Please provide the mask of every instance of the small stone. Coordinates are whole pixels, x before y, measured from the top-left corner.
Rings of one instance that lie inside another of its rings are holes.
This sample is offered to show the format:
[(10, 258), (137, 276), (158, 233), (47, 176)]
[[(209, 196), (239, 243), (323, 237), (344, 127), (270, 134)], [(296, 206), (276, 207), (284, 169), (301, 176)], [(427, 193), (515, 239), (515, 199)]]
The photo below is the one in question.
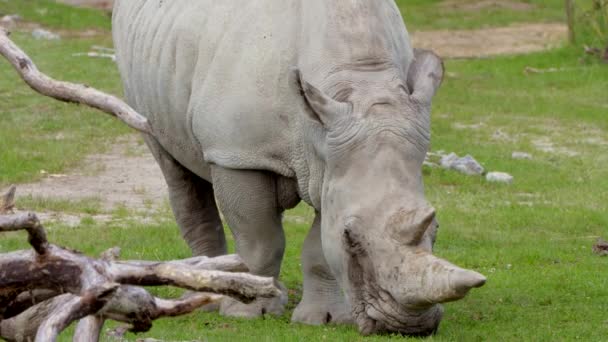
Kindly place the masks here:
[(440, 164), (442, 168), (449, 169), (453, 169), (465, 174), (470, 175), (481, 175), (484, 173), (484, 169), (472, 156), (468, 155), (464, 157), (460, 158), (454, 152), (441, 158)]
[(459, 158), (455, 153), (451, 153), (447, 155), (445, 155), (441, 158), (440, 163), (441, 166), (446, 169), (450, 169), (452, 164)]
[(490, 182), (493, 182), (511, 184), (513, 181), (514, 177), (507, 173), (501, 172), (491, 172), (486, 175), (486, 180)]
[(32, 31), (32, 36), (36, 39), (43, 40), (41, 39), (48, 40), (59, 40), (61, 39), (59, 35), (49, 31), (42, 29), (36, 29)]
[(530, 160), (534, 157), (530, 154), (525, 152), (513, 152), (512, 154), (512, 158), (518, 160)]

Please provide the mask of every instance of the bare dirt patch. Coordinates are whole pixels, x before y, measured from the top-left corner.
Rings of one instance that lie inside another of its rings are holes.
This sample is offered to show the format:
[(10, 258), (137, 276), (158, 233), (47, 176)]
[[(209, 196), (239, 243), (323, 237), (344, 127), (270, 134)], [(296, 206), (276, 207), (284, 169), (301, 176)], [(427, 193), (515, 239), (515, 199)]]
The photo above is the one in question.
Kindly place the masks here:
[(524, 24), (495, 28), (488, 28), (473, 30), (444, 30), (413, 32), (412, 37), (414, 47), (432, 50), (445, 58), (480, 58), (508, 54), (520, 54), (541, 51), (558, 46), (566, 40), (568, 32), (567, 26), (559, 23)]
[(114, 2), (114, 0), (59, 0), (59, 2), (65, 3), (71, 5), (96, 8), (107, 10), (111, 10)]
[(90, 155), (82, 163), (81, 167), (64, 175), (48, 175), (39, 182), (28, 184), (18, 185), (18, 193), (23, 196), (29, 195), (36, 198), (44, 198), (68, 200), (84, 200), (92, 198), (99, 198), (105, 211), (109, 211), (122, 207), (140, 211), (146, 211), (161, 206), (167, 197), (167, 189), (161, 171), (150, 153), (137, 136), (131, 136), (112, 147), (108, 153)]
[(532, 4), (519, 1), (507, 0), (446, 0), (441, 3), (439, 7), (464, 11), (474, 11), (498, 9), (504, 9), (518, 11), (529, 11), (536, 7)]

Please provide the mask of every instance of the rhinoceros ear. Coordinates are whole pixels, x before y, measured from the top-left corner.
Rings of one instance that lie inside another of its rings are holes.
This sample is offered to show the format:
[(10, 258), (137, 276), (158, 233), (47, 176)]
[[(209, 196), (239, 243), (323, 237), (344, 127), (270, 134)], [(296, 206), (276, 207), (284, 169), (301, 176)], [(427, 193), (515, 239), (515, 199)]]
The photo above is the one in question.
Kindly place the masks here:
[(428, 50), (414, 49), (414, 59), (409, 68), (407, 80), (407, 84), (413, 98), (418, 101), (425, 104), (430, 104), (431, 101), (442, 82), (444, 74), (444, 67), (442, 59), (434, 53)]
[(292, 73), (292, 77), (296, 84), (307, 106), (307, 113), (313, 120), (317, 121), (326, 127), (330, 127), (334, 123), (341, 117), (348, 114), (352, 111), (352, 106), (348, 103), (340, 102), (333, 99), (303, 79), (300, 71), (296, 69)]

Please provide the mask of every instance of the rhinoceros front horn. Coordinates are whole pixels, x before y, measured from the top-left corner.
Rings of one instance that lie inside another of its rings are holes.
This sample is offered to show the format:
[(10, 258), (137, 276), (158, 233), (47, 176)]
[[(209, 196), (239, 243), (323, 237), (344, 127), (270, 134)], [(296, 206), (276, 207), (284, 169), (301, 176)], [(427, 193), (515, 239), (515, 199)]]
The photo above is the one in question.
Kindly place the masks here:
[(465, 297), (471, 289), (483, 286), (487, 279), (482, 275), (474, 271), (463, 269), (454, 265), (427, 252), (420, 252), (415, 255), (415, 261), (405, 270), (406, 280), (400, 292), (404, 294), (404, 302), (412, 306), (425, 307), (429, 305), (457, 300)]
[[(481, 274), (474, 271), (463, 269), (456, 269), (453, 273), (451, 278), (451, 289), (452, 287), (456, 296), (464, 296), (470, 289), (474, 288), (478, 288), (484, 285), (487, 279)], [(447, 297), (444, 299), (448, 300), (451, 298)]]
[(471, 289), (483, 286), (487, 279), (480, 273), (458, 267), (442, 259), (436, 257), (430, 254), (425, 254), (423, 262), (427, 265), (426, 272), (423, 273), (422, 278), (420, 298), (423, 298), (426, 303), (442, 303), (457, 300), (463, 298)]

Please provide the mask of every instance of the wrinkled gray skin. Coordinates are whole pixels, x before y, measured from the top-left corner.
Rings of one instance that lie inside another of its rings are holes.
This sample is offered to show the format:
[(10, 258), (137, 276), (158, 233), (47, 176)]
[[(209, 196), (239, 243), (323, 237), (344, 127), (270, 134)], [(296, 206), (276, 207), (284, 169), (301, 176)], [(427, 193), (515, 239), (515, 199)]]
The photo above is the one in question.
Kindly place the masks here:
[[(424, 198), (421, 168), (428, 147), (431, 100), (443, 77), (443, 65), (433, 53), (412, 50), (399, 10), (392, 0), (223, 0), (118, 0), (114, 7), (113, 30), (119, 66), (129, 104), (148, 117), (156, 134), (145, 139), (158, 161), (169, 186), (172, 207), (183, 235), (195, 254), (213, 256), (227, 253), (218, 210), (219, 206), (236, 239), (237, 250), (254, 274), (278, 277), (285, 244), (281, 214), (302, 200), (315, 208), (317, 216), (303, 247), (304, 296), (293, 315), (293, 321), (311, 324), (355, 322), (364, 335), (388, 331), (425, 335), (437, 330), (442, 314), (440, 303), (464, 297), (471, 288), (483, 285), (485, 278), (476, 272), (461, 269), (431, 255), (437, 225), (434, 211)], [(266, 313), (282, 313), (286, 301), (286, 297), (246, 304), (225, 300), (220, 311), (227, 315), (253, 317)]]

